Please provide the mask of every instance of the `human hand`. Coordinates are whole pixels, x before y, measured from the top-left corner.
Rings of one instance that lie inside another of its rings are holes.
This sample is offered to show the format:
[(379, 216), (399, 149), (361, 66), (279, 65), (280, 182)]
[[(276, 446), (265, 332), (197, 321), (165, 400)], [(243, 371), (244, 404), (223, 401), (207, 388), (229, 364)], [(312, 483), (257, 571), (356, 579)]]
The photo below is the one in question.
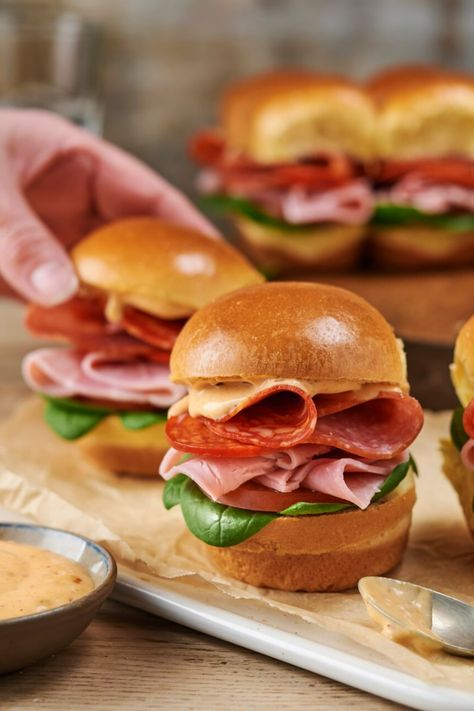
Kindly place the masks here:
[(218, 236), (215, 229), (181, 193), (139, 161), (120, 149), (88, 133), (58, 116), (44, 111), (8, 109), (0, 109), (0, 274), (18, 294), (28, 300), (48, 306), (63, 302), (72, 296), (78, 287), (78, 281), (67, 252), (83, 235), (103, 223), (129, 215), (152, 215), (194, 228), (214, 237)]

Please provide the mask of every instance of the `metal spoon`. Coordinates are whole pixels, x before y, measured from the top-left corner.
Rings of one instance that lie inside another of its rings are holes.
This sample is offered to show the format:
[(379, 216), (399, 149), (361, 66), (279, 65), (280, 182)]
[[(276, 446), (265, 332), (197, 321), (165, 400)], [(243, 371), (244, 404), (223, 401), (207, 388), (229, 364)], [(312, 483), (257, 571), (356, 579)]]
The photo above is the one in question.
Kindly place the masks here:
[(452, 654), (463, 656), (474, 656), (474, 607), (458, 599), (441, 593), (434, 590), (407, 582), (383, 577), (365, 577), (360, 580), (358, 585), (359, 591), (373, 620), (382, 627), (382, 631), (394, 640), (408, 645), (423, 653), (429, 653), (442, 649)]

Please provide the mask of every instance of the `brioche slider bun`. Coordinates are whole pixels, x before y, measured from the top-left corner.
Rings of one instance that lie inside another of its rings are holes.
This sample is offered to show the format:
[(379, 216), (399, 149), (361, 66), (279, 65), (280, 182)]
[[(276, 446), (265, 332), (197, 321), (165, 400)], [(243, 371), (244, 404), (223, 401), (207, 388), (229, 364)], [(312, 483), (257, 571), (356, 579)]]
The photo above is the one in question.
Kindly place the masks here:
[(126, 430), (117, 416), (110, 415), (92, 430), (77, 441), (79, 448), (100, 467), (118, 474), (132, 474), (136, 476), (152, 476), (156, 478), (160, 463), (169, 446), (165, 433), (165, 422), (154, 424), (141, 430), (132, 431)]
[(374, 127), (374, 114), (372, 101), (357, 85), (340, 76), (319, 74), (313, 72), (296, 70), (267, 73), (241, 81), (230, 88), (224, 95), (221, 105), (221, 120), (228, 146), (261, 163), (289, 162), (319, 152), (329, 152), (346, 153), (356, 158), (367, 159), (372, 156), (372, 139)]
[[(458, 398), (462, 406), (466, 407), (474, 397), (474, 315), (464, 324), (459, 333), (456, 341), (454, 355), (454, 362), (451, 367), (451, 377)], [(443, 458), (443, 471), (457, 492), (467, 523), (473, 537), (474, 537), (474, 511), (473, 507), (474, 495), (474, 472), (466, 467), (461, 459), (460, 452), (452, 440), (442, 440), (441, 447)]]
[(93, 232), (79, 243), (72, 251), (72, 258), (80, 279), (83, 284), (118, 300), (120, 304), (133, 306), (155, 316), (172, 319), (187, 317), (219, 295), (238, 288), (263, 281), (262, 277), (237, 250), (225, 241), (209, 237), (192, 229), (150, 217), (133, 217), (110, 223)]
[(270, 276), (293, 271), (312, 271), (339, 272), (351, 270), (360, 262), (366, 230), (366, 227), (331, 224), (326, 224), (302, 229), (298, 234), (263, 225), (244, 218), (234, 218), (244, 251)]
[(474, 77), (429, 66), (402, 66), (380, 72), (368, 81), (366, 87), (368, 93), (377, 106), (375, 149), (377, 157), (403, 159), (448, 155), (461, 155), (474, 157), (474, 133), (472, 129), (474, 118)]
[[(406, 161), (428, 158), (474, 158), (474, 77), (429, 66), (402, 66), (384, 71), (372, 77), (367, 84), (367, 91), (375, 103), (377, 112), (375, 139), (376, 158)], [(371, 232), (372, 258), (381, 267), (409, 269), (464, 266), (474, 261), (474, 231), (469, 227), (454, 229), (442, 224), (433, 226), (429, 219), (399, 226), (374, 226)], [(446, 183), (451, 182), (449, 169)]]
[(405, 355), (390, 326), (377, 309), (352, 292), (333, 286), (300, 282), (276, 282), (250, 287), (225, 295), (197, 312), (185, 325), (177, 340), (171, 356), (171, 380), (188, 385), (209, 381), (250, 381), (268, 378), (298, 379), (316, 381), (348, 381), (359, 384), (378, 383), (393, 384), (407, 391)]
[[(198, 390), (210, 385), (244, 382), (257, 384), (263, 380), (324, 383), (324, 393), (339, 393), (345, 389), (384, 383), (406, 392), (408, 388), (404, 353), (391, 328), (379, 312), (359, 296), (340, 288), (319, 284), (275, 282), (246, 288), (222, 297), (196, 313), (184, 327), (175, 345), (171, 360), (171, 378)], [(246, 540), (225, 548), (202, 543), (216, 567), (223, 573), (253, 585), (296, 591), (342, 590), (354, 586), (361, 576), (382, 574), (398, 563), (406, 546), (415, 496), (413, 480), (409, 472), (388, 495), (364, 510), (351, 510), (319, 515), (279, 516)]]
[(372, 227), (369, 242), (372, 261), (378, 266), (385, 270), (415, 270), (436, 268), (461, 267), (474, 263), (474, 231), (458, 232), (445, 229), (418, 225), (405, 225), (398, 227)]
[(367, 510), (353, 510), (319, 516), (279, 517), (251, 538), (231, 548), (206, 547), (209, 557), (217, 568), (223, 573), (252, 585), (290, 591), (301, 590), (309, 592), (343, 590), (355, 587), (362, 576), (384, 574), (395, 566), (401, 560), (407, 544), (411, 520), (411, 514), (416, 498), (413, 475), (409, 473), (396, 489), (379, 503), (371, 504)]
[[(188, 317), (207, 302), (230, 290), (261, 282), (263, 278), (236, 249), (223, 240), (217, 240), (194, 230), (151, 217), (132, 217), (113, 222), (92, 232), (73, 249), (72, 257), (82, 285), (89, 291), (105, 295), (108, 299), (106, 314), (113, 320), (119, 320), (122, 307), (132, 306), (162, 319), (172, 319)], [(115, 414), (104, 418), (99, 425), (77, 440), (78, 447), (100, 466), (110, 471), (145, 476), (156, 476), (160, 462), (168, 447), (164, 431), (165, 421), (137, 430), (127, 430)]]
[[(374, 112), (371, 100), (357, 85), (338, 75), (326, 75), (304, 70), (284, 70), (258, 75), (236, 83), (224, 94), (220, 108), (221, 126), (229, 155), (242, 155), (260, 165), (296, 164), (299, 160), (320, 154), (347, 155), (350, 159), (367, 160), (372, 156), (372, 139), (374, 127)], [(366, 230), (364, 226), (349, 226), (328, 222), (310, 225), (298, 225), (297, 229), (275, 226), (239, 217), (235, 218), (237, 229), (246, 250), (256, 262), (271, 272), (277, 273), (306, 268), (339, 271), (353, 268), (359, 262)]]

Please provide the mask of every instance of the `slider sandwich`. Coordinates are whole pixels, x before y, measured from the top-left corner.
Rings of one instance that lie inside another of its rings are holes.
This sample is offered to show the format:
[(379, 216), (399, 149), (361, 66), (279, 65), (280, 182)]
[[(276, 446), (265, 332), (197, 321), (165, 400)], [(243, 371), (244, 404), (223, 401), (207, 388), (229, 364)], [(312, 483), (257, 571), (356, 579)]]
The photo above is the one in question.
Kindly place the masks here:
[(202, 167), (197, 186), (209, 204), (219, 207), (232, 215), (248, 251), (265, 270), (270, 273), (296, 268), (347, 269), (357, 263), (373, 203), (370, 186), (364, 175), (362, 163), (371, 157), (374, 114), (371, 100), (354, 84), (339, 76), (321, 75), (307, 71), (282, 71), (256, 76), (234, 85), (224, 94), (220, 107), (220, 127), (198, 133), (191, 145), (191, 155)]
[(163, 501), (167, 509), (179, 504), (188, 530), (205, 544), (208, 554), (220, 572), (250, 584), (292, 591), (325, 591), (351, 588), (362, 576), (383, 574), (399, 562), (406, 546), (415, 492), (408, 449), (423, 425), (423, 412), (418, 402), (408, 395), (404, 351), (384, 317), (363, 299), (344, 289), (318, 284), (277, 282), (249, 287), (224, 296), (200, 310), (187, 323), (176, 340), (171, 357), (171, 380), (187, 388), (189, 394), (171, 408), (165, 432), (172, 446), (161, 463), (160, 474), (167, 480)]
[(471, 532), (474, 538), (474, 315), (464, 325), (460, 331), (456, 342), (454, 354), (454, 362), (451, 367), (451, 376), (460, 404), (458, 408), (454, 410), (451, 422), (450, 433), (450, 440), (442, 440), (441, 445), (443, 456), (443, 471), (457, 492), (466, 520)]
[(26, 317), (26, 326), (35, 336), (66, 342), (67, 346), (42, 348), (27, 355), (22, 363), (25, 382), (45, 400), (45, 420), (59, 436), (68, 440), (77, 440), (81, 448), (99, 464), (112, 471), (154, 476), (167, 446), (164, 430), (167, 408), (185, 395), (185, 387), (169, 380), (169, 360), (171, 348), (187, 319), (208, 302), (230, 290), (263, 281), (260, 275), (232, 246), (189, 229), (152, 218), (140, 217), (120, 220), (94, 231), (74, 248), (71, 255), (81, 283), (79, 295), (68, 302), (52, 308), (30, 305)]
[(474, 76), (444, 71), (431, 67), (414, 67), (393, 68), (378, 74), (368, 82), (367, 89), (377, 107), (376, 153), (379, 159), (373, 168), (373, 175), (376, 205), (373, 221), (373, 254), (376, 262), (386, 267), (411, 268), (463, 265), (474, 262)]

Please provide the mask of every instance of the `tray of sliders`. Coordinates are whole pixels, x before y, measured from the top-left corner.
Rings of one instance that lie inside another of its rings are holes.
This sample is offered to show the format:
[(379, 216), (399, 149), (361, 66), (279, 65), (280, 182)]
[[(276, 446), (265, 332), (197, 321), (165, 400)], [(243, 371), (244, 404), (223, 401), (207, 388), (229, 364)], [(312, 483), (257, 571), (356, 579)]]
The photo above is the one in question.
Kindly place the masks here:
[[(472, 709), (472, 662), (434, 648), (428, 655), (404, 642), (391, 629), (383, 633), (371, 620), (355, 587), (360, 578), (392, 572), (391, 576), (443, 589), (471, 602), (473, 549), (453, 487), (441, 472), (438, 438), (450, 439), (450, 416), (427, 414), (409, 393), (403, 345), (377, 308), (348, 290), (309, 282), (262, 283), (262, 277), (232, 247), (181, 228), (165, 226), (159, 220), (128, 220), (99, 230), (82, 241), (72, 255), (82, 282), (81, 295), (61, 307), (29, 307), (27, 325), (35, 334), (70, 341), (70, 347), (48, 347), (28, 354), (22, 364), (26, 382), (40, 395), (24, 404), (0, 427), (0, 504), (11, 515), (86, 535), (111, 551), (119, 564), (116, 598), (200, 630), (419, 709)], [(471, 473), (472, 322), (461, 334), (453, 373), (464, 410), (458, 410), (451, 426), (451, 444), (445, 443), (446, 473), (458, 491), (472, 526), (467, 486)], [(220, 282), (208, 279), (212, 266), (219, 259)]]
[[(452, 374), (461, 406), (453, 413), (428, 414), (410, 393), (403, 345), (381, 313), (358, 294), (313, 279), (265, 284), (262, 275), (230, 244), (151, 218), (131, 218), (95, 231), (76, 246), (72, 253), (82, 290), (72, 301), (53, 308), (28, 307), (26, 325), (36, 336), (64, 343), (32, 351), (23, 361), (24, 380), (40, 397), (25, 403), (0, 428), (0, 504), (11, 519), (22, 517), (87, 536), (106, 547), (118, 561), (117, 599), (208, 633), (417, 709), (473, 709), (474, 703), (472, 660), (418, 646), (416, 635), (373, 623), (355, 586), (362, 577), (387, 575), (438, 589), (474, 604), (472, 581), (473, 545), (461, 511), (473, 530), (472, 507), (474, 360), (472, 322), (460, 334)], [(210, 201), (234, 214), (244, 247), (266, 274), (283, 274), (292, 269), (345, 269), (369, 260), (380, 268), (441, 267), (472, 262), (472, 209), (468, 204), (472, 162), (463, 157), (448, 161), (436, 131), (449, 143), (444, 122), (431, 121), (407, 142), (396, 131), (399, 102), (414, 101), (406, 115), (422, 117), (427, 98), (462, 114), (467, 101), (452, 102), (453, 93), (471, 96), (471, 81), (451, 73), (404, 70), (374, 78), (364, 89), (338, 77), (321, 77), (312, 72), (277, 72), (232, 87), (221, 105), (222, 127), (196, 137), (191, 152), (205, 168), (198, 182)], [(420, 133), (433, 160), (420, 161), (414, 147)], [(433, 194), (448, 169), (454, 191)], [(389, 304), (400, 304), (407, 295), (397, 281)]]

